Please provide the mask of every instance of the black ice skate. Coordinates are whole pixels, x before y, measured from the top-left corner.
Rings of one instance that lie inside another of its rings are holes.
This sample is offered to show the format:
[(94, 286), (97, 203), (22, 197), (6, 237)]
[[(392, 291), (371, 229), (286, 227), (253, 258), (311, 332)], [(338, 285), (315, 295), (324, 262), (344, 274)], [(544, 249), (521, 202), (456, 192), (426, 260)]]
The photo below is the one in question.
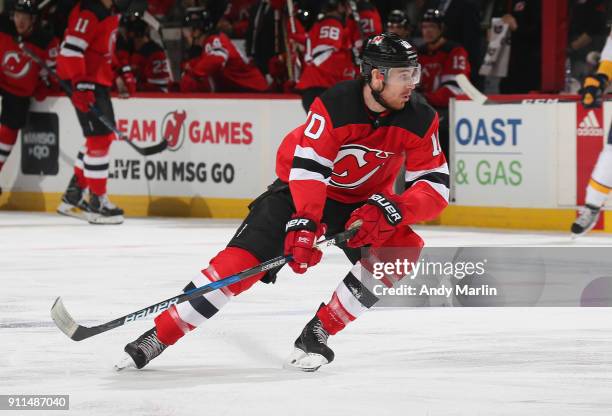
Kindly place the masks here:
[(147, 365), (152, 360), (163, 352), (168, 346), (162, 343), (157, 337), (156, 328), (154, 327), (146, 332), (133, 342), (127, 344), (124, 349), (125, 353), (127, 354), (115, 367), (117, 371), (127, 368), (135, 368), (140, 369)]
[[(294, 369), (307, 372), (314, 372), (321, 366), (332, 362), (334, 358), (334, 352), (327, 345), (329, 334), (323, 327), (320, 319), (316, 316), (306, 325), (294, 344), (295, 348), (293, 352), (287, 360), (285, 364), (285, 368)], [(325, 304), (321, 304), (320, 309)]]
[(124, 211), (110, 202), (107, 195), (98, 196), (92, 193), (89, 204), (89, 222), (92, 224), (119, 224), (123, 223), (124, 219), (123, 215)]
[(580, 208), (578, 217), (572, 225), (571, 230), (574, 238), (581, 236), (585, 234), (591, 230), (596, 224), (599, 218), (600, 212), (600, 208), (590, 205), (586, 205)]
[(89, 206), (86, 200), (87, 191), (84, 189), (78, 186), (76, 175), (73, 175), (67, 189), (62, 197), (61, 202), (57, 209), (59, 214), (81, 219), (87, 221), (89, 213)]

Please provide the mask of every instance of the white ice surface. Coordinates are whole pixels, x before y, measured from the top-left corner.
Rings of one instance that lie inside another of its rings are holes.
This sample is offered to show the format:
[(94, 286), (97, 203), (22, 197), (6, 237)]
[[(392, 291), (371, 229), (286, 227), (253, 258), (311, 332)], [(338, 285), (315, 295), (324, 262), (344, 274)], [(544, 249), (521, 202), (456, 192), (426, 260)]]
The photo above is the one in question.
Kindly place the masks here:
[[(292, 351), (292, 343), (321, 301), (326, 301), (349, 267), (340, 250), (329, 249), (322, 264), (300, 277), (283, 270), (275, 286), (260, 284), (234, 300), (219, 315), (172, 347), (142, 371), (113, 372), (112, 365), (121, 355), (123, 346), (152, 325), (150, 321), (134, 323), (78, 343), (59, 332), (50, 320), (49, 309), (55, 297), (61, 295), (69, 311), (82, 324), (94, 326), (178, 293), (231, 236), (237, 223), (205, 220), (169, 219), (128, 219), (123, 226), (94, 226), (54, 215), (0, 212), (0, 394), (70, 394), (70, 412), (46, 412), (52, 415), (292, 415), (538, 415), (612, 415), (612, 310), (608, 308), (460, 308), (378, 309), (366, 313), (330, 342), (337, 360), (313, 374), (282, 370), (282, 361)], [(429, 245), (443, 246), (489, 244), (533, 245), (574, 245), (564, 233), (489, 232), (435, 227), (417, 229)], [(599, 234), (581, 239), (579, 245), (612, 246), (612, 237)], [(10, 412), (6, 415), (34, 415), (42, 412)]]

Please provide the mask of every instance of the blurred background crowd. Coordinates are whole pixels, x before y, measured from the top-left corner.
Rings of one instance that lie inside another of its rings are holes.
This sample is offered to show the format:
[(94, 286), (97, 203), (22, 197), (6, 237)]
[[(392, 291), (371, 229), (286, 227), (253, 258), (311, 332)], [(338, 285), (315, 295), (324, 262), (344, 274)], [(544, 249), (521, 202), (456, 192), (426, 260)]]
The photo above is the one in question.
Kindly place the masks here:
[[(417, 48), (423, 69), (421, 91), (434, 107), (446, 107), (450, 97), (461, 92), (451, 78), (458, 73), (465, 73), (475, 85), (487, 92), (520, 93), (539, 91), (541, 71), (541, 0), (292, 0), (135, 0), (122, 16), (116, 56), (117, 88), (122, 95), (137, 91), (156, 92), (255, 92), (278, 93), (296, 92), (302, 95), (305, 108), (323, 91), (341, 80), (354, 78), (358, 74), (359, 52), (364, 38), (383, 31), (394, 31)], [(576, 91), (583, 76), (592, 71), (609, 30), (607, 26), (609, 0), (569, 0), (566, 92)], [(60, 46), (70, 11), (78, 0), (39, 0), (37, 22), (55, 35), (54, 48)], [(509, 34), (500, 41), (510, 43), (502, 70), (484, 71), (483, 61), (492, 38), (503, 27)], [(0, 0), (0, 8), (9, 14), (13, 0)], [(56, 51), (50, 50), (50, 64)]]

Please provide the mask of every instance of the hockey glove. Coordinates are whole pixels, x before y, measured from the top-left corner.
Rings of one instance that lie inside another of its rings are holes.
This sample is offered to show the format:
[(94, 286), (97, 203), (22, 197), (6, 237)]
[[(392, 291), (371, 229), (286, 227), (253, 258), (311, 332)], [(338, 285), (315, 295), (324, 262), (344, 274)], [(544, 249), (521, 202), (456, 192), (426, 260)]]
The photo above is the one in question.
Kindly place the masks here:
[(91, 82), (81, 81), (74, 83), (73, 88), (71, 99), (75, 107), (80, 111), (84, 113), (88, 113), (90, 111), (90, 107), (95, 103), (95, 84)]
[(50, 87), (45, 81), (41, 80), (40, 79), (33, 93), (33, 97), (34, 97), (36, 101), (42, 101), (44, 100), (50, 95), (51, 91)]
[(286, 225), (286, 235), (284, 245), (284, 254), (293, 256), (293, 258), (289, 265), (295, 273), (301, 274), (305, 272), (307, 268), (316, 265), (322, 259), (322, 252), (314, 246), (319, 237), (325, 234), (326, 228), (325, 224), (318, 224), (314, 221), (299, 215), (295, 214), (292, 218)]
[(580, 93), (582, 103), (585, 108), (590, 108), (601, 107), (603, 94), (607, 87), (608, 78), (605, 74), (599, 73), (592, 76), (586, 77), (583, 84), (583, 88), (579, 90), (579, 95)]
[(401, 210), (399, 197), (396, 195), (373, 194), (364, 205), (353, 211), (345, 226), (347, 230), (358, 220), (362, 220), (362, 224), (356, 235), (349, 240), (347, 244), (349, 248), (356, 248), (368, 245), (379, 246), (391, 237), (396, 230), (396, 226), (400, 224), (404, 218)]
[(127, 91), (128, 97), (132, 95), (136, 92), (137, 86), (137, 82), (134, 74), (130, 66), (126, 64), (121, 70), (121, 77), (125, 84)]

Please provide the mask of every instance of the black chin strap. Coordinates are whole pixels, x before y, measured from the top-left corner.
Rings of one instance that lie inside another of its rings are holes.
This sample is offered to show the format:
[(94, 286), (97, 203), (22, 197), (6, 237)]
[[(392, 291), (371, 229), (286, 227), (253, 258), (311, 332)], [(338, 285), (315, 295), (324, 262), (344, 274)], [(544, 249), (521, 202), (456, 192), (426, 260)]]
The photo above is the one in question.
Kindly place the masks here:
[(383, 106), (386, 110), (393, 111), (393, 108), (390, 107), (386, 101), (382, 97), (382, 92), (383, 92), (386, 85), (384, 81), (383, 82), (383, 88), (379, 91), (373, 90), (375, 89), (371, 86), (371, 80), (368, 84), (371, 90), (372, 95), (376, 102)]

